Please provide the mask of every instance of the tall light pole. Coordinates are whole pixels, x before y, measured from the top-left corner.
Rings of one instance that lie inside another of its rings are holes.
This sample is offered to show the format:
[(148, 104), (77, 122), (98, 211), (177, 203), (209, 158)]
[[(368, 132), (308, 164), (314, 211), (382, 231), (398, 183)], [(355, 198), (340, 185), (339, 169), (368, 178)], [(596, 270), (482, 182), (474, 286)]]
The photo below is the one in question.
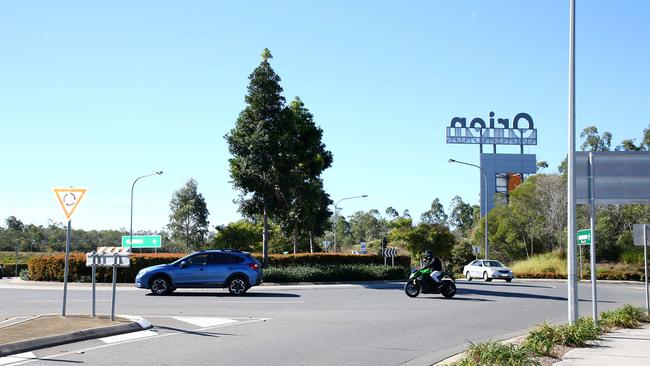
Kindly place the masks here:
[[(488, 197), (487, 190), (488, 190), (487, 183), (487, 177), (483, 172), (480, 166), (474, 164), (458, 161), (453, 159), (449, 159), (448, 162), (451, 163), (456, 163), (470, 166), (478, 168), (483, 178), (484, 185), (484, 189), (481, 194), (483, 199), (485, 212), (484, 219), (484, 253), (485, 259), (488, 259), (488, 214), (487, 195)], [(482, 215), (482, 211), (481, 209), (481, 217)]]
[(336, 251), (337, 243), (337, 225), (338, 219), (337, 215), (339, 210), (338, 205), (341, 201), (346, 200), (358, 198), (364, 198), (369, 196), (365, 194), (364, 195), (348, 197), (344, 198), (341, 199), (334, 204), (335, 210), (334, 241), (334, 252)]
[(133, 199), (134, 187), (137, 181), (140, 179), (151, 176), (156, 175), (162, 175), (164, 171), (157, 171), (155, 172), (147, 175), (141, 176), (135, 179), (132, 185), (131, 194), (131, 198), (130, 203), (131, 201), (130, 214), (130, 231), (129, 248), (132, 248), (133, 227), (132, 222), (133, 224)]
[(576, 203), (575, 193), (576, 183), (574, 171), (575, 173), (575, 0), (570, 0), (569, 19), (569, 81), (568, 112), (568, 162), (567, 173), (568, 177), (567, 192), (567, 202), (568, 206), (567, 215), (567, 232), (568, 236), (567, 245), (567, 249), (568, 317), (569, 323), (573, 324), (577, 320), (579, 315), (578, 298), (578, 292), (576, 270), (576, 253), (577, 249), (576, 240), (576, 211), (575, 207)]

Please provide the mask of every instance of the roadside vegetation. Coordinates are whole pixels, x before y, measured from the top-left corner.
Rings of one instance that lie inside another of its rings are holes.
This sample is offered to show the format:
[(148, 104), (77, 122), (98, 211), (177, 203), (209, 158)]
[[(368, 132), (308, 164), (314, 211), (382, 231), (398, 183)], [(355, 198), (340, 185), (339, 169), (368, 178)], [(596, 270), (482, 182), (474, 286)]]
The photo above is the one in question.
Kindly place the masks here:
[[(406, 278), (409, 271), (410, 257), (405, 256), (397, 257), (395, 261), (395, 266), (383, 266), (383, 257), (376, 255), (365, 255), (331, 254), (320, 254), (274, 255), (269, 255), (269, 267), (263, 270), (263, 280), (267, 282), (317, 282), (340, 281), (399, 280)], [(37, 281), (63, 281), (64, 255), (60, 254), (34, 256), (28, 262), (28, 270), (25, 274), (29, 279)], [(185, 254), (158, 253), (160, 254), (131, 254), (131, 267), (119, 269), (117, 281), (124, 283), (133, 282), (138, 271), (143, 268), (154, 265), (169, 263), (182, 258)], [(69, 260), (69, 280), (75, 282), (91, 282), (91, 268), (87, 267), (84, 253), (71, 253)], [(112, 268), (97, 268), (97, 282), (112, 282)], [(261, 261), (262, 254), (252, 254)]]
[(594, 324), (591, 318), (580, 318), (572, 325), (553, 325), (545, 323), (535, 328), (522, 340), (511, 343), (495, 342), (493, 341), (471, 344), (462, 359), (453, 365), (457, 366), (512, 366), (535, 365), (548, 365), (558, 361), (570, 348), (581, 348), (589, 346), (591, 342), (597, 340), (603, 333), (612, 331), (622, 328), (636, 328), (645, 323), (650, 322), (650, 318), (645, 309), (630, 305), (625, 305), (619, 309), (601, 312), (599, 324)]
[[(523, 260), (514, 262), (511, 267), (516, 276), (522, 278), (548, 278), (565, 279), (567, 275), (567, 267), (566, 258), (563, 253), (555, 252), (550, 252), (530, 257)], [(601, 280), (622, 280), (639, 281), (644, 279), (643, 262), (633, 261), (622, 261), (618, 262), (597, 262), (596, 273), (597, 278)], [(591, 275), (588, 258), (583, 258), (582, 271), (578, 271), (578, 275), (582, 274), (582, 279), (589, 279)]]

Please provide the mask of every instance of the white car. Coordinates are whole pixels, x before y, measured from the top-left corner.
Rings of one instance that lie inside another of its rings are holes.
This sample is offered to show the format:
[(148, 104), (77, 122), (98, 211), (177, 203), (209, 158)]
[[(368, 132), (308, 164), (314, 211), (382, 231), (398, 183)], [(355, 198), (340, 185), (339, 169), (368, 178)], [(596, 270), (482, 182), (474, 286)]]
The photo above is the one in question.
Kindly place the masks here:
[(470, 281), (474, 278), (483, 278), (484, 281), (489, 282), (493, 279), (503, 279), (507, 282), (511, 282), (514, 277), (514, 275), (512, 271), (500, 262), (495, 260), (476, 260), (463, 267), (463, 272), (467, 280)]

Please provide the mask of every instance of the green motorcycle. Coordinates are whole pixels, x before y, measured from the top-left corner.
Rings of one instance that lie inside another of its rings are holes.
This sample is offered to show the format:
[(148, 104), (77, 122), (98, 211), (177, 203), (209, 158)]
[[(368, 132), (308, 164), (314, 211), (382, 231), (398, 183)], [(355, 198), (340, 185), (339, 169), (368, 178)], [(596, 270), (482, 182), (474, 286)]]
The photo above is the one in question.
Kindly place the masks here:
[(422, 268), (412, 272), (404, 288), (406, 295), (413, 298), (418, 296), (420, 293), (427, 294), (441, 294), (446, 298), (452, 298), (456, 293), (456, 287), (453, 275), (447, 271), (442, 271), (439, 277), (440, 281), (436, 283), (431, 277), (432, 270), (428, 268)]

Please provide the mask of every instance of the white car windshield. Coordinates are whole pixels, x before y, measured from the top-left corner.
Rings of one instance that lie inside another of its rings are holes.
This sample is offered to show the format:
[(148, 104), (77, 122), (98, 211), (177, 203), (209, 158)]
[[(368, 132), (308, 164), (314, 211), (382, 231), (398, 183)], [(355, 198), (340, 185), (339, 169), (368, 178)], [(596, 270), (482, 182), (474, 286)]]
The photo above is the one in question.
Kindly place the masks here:
[(503, 264), (498, 261), (493, 260), (489, 260), (487, 261), (483, 261), (484, 266), (489, 267), (505, 267)]

